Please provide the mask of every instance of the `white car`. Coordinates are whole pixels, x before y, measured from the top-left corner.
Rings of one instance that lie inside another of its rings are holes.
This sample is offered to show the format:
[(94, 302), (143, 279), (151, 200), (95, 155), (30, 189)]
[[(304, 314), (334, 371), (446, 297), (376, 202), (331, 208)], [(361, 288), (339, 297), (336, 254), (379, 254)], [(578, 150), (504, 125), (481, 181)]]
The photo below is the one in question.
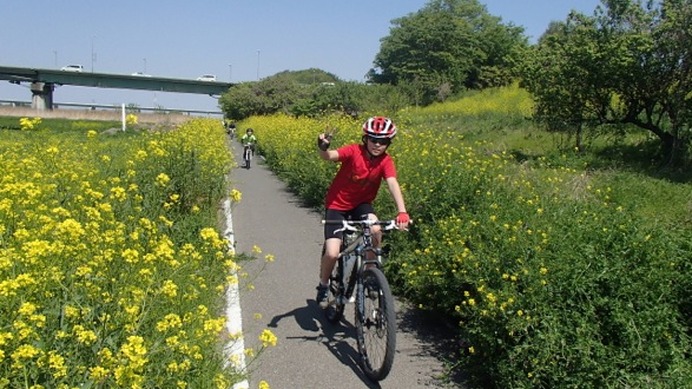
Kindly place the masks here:
[(216, 80), (216, 76), (211, 74), (205, 74), (203, 75), (202, 75), (195, 80), (200, 81), (208, 81), (215, 82)]
[(83, 72), (83, 67), (82, 65), (72, 64), (70, 65), (68, 65), (61, 68), (61, 71), (76, 72)]
[(131, 74), (132, 76), (147, 77), (152, 77), (151, 75), (141, 72), (136, 72)]

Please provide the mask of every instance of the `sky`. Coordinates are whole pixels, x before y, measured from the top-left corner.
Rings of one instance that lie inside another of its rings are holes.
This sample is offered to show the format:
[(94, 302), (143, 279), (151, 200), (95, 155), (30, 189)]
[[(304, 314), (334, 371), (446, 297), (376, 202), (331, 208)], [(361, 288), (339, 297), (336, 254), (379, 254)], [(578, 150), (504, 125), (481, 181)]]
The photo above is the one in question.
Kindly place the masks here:
[[(3, 18), (0, 27), (0, 66), (56, 69), (69, 64), (81, 64), (87, 72), (126, 74), (140, 72), (169, 78), (194, 79), (203, 74), (215, 74), (219, 81), (232, 82), (254, 81), (287, 70), (294, 71), (315, 68), (329, 72), (343, 80), (363, 82), (379, 50), (381, 39), (389, 35), (392, 20), (409, 15), (423, 8), (428, 0), (353, 0), (345, 1), (313, 0), (187, 0), (129, 0), (111, 1), (77, 0), (0, 0)], [(163, 92), (60, 86), (54, 90), (54, 103), (136, 104), (142, 107), (219, 111), (218, 101), (211, 96)], [(601, 0), (481, 0), (490, 14), (500, 17), (503, 23), (523, 27), (530, 42), (534, 43), (553, 21), (564, 21), (572, 9), (591, 15)], [(0, 100), (31, 101), (29, 84), (16, 85), (0, 80)]]

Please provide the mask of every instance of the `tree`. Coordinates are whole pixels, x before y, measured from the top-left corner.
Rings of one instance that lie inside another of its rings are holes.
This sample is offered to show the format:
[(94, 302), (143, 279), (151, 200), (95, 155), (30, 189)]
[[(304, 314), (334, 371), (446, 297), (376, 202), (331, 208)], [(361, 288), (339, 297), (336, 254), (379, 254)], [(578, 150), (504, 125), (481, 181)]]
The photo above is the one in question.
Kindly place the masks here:
[[(525, 63), (524, 84), (536, 99), (536, 115), (552, 129), (572, 131), (579, 136), (583, 128), (616, 128), (623, 125), (631, 125), (652, 132), (660, 141), (663, 154), (669, 162), (681, 158), (689, 148), (691, 135), (690, 126), (692, 107), (692, 80), (691, 55), (692, 29), (689, 22), (692, 17), (692, 3), (688, 0), (647, 1), (646, 6), (635, 0), (603, 0), (603, 6), (599, 6), (591, 18), (574, 12), (561, 25), (551, 25), (550, 33), (543, 36)], [(580, 135), (576, 145), (580, 147)]]
[(245, 82), (234, 86), (220, 97), (219, 104), (224, 112), (225, 116), (235, 120), (241, 120), (253, 115), (265, 115), (280, 112), (289, 112), (289, 108), (296, 102), (309, 95), (311, 91), (303, 87), (285, 74), (280, 74), (275, 76), (266, 78), (257, 82)]
[(512, 57), (516, 46), (526, 46), (523, 28), (502, 24), (500, 18), (490, 15), (484, 6), (476, 0), (431, 0), (424, 8), (405, 17), (393, 20), (390, 35), (382, 39), (380, 50), (374, 61), (375, 67), (368, 72), (369, 82), (396, 85), (404, 83), (416, 90), (424, 90), (423, 98), (427, 104), (444, 94), (444, 88), (448, 88), (453, 93), (463, 89), (507, 85), (511, 80)]
[(232, 120), (240, 120), (255, 115), (264, 115), (282, 112), (297, 116), (315, 116), (332, 113), (341, 113), (351, 116), (358, 116), (366, 109), (381, 113), (393, 112), (411, 104), (407, 96), (396, 88), (386, 85), (369, 85), (352, 82), (342, 82), (332, 74), (316, 69), (281, 72), (257, 82), (246, 82), (235, 85), (219, 98), (219, 103), (226, 117)]

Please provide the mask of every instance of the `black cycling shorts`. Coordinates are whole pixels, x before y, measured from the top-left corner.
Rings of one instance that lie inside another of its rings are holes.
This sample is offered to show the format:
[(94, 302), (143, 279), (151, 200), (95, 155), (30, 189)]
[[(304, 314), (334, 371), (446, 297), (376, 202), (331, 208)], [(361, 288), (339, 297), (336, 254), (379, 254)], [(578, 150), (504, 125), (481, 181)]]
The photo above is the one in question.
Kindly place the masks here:
[(324, 219), (331, 222), (335, 221), (338, 223), (325, 223), (324, 232), (324, 239), (335, 238), (342, 239), (343, 235), (342, 232), (335, 232), (335, 230), (339, 229), (343, 226), (340, 222), (344, 220), (362, 220), (367, 218), (368, 214), (374, 214), (374, 207), (369, 203), (364, 203), (351, 210), (347, 211), (341, 211), (330, 209), (326, 209)]

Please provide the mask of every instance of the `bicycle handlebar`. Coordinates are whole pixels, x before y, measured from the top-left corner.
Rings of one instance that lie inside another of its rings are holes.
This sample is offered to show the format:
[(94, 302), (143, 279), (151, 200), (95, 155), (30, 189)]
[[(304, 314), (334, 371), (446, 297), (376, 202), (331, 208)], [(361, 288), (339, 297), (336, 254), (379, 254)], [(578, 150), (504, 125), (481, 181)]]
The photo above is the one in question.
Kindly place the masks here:
[(396, 222), (396, 220), (387, 220), (383, 221), (379, 220), (322, 220), (322, 224), (341, 224), (342, 228), (335, 230), (335, 232), (339, 232), (348, 231), (357, 232), (361, 230), (365, 226), (369, 227), (375, 225), (383, 226), (385, 231), (393, 230), (394, 229), (398, 229)]

